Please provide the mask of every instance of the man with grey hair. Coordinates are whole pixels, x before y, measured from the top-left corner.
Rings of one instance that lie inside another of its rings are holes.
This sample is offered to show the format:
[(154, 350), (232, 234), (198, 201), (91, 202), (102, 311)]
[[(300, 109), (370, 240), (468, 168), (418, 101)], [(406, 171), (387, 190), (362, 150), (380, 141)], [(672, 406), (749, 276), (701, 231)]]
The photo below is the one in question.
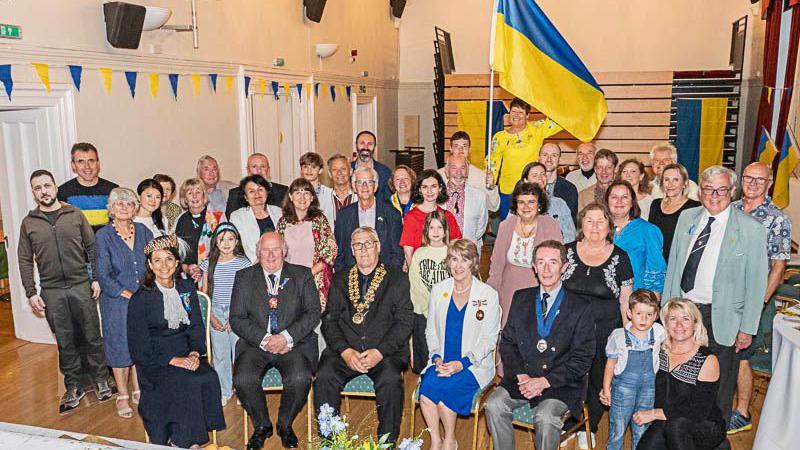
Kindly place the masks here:
[(387, 266), (402, 269), (404, 258), (403, 250), (399, 245), (400, 238), (402, 231), (402, 219), (398, 211), (393, 208), (390, 203), (378, 201), (376, 194), (379, 177), (376, 170), (368, 167), (357, 167), (352, 176), (352, 184), (357, 197), (357, 201), (341, 209), (337, 214), (334, 229), (334, 233), (339, 251), (334, 264), (334, 270), (339, 271), (351, 266), (355, 262), (354, 255), (351, 249), (351, 234), (357, 228), (367, 226), (375, 230), (382, 245), (379, 254), (379, 260)]
[(352, 169), (349, 161), (346, 156), (339, 154), (335, 154), (327, 160), (328, 172), (333, 184), (333, 198), (336, 214), (345, 207), (359, 199), (353, 190), (351, 181)]
[(204, 155), (198, 160), (196, 172), (198, 177), (203, 183), (208, 194), (209, 200), (208, 207), (213, 210), (224, 212), (226, 208), (230, 190), (237, 186), (229, 181), (221, 180), (221, 176), (219, 166), (215, 158), (209, 155)]
[(592, 142), (582, 143), (576, 148), (576, 162), (578, 168), (568, 173), (565, 178), (575, 186), (578, 192), (596, 183), (596, 179), (594, 167), (594, 156), (596, 151), (596, 147)]
[[(663, 192), (660, 186), (660, 179), (665, 167), (671, 164), (678, 164), (678, 159), (677, 150), (675, 146), (668, 142), (665, 142), (654, 145), (650, 152), (650, 156), (654, 175), (650, 185), (651, 191), (651, 195), (652, 199), (661, 198), (664, 196)], [(698, 186), (694, 181), (689, 179), (688, 197), (694, 200), (699, 200), (698, 193)]]
[(459, 227), (462, 232), (462, 237), (476, 243), (479, 255), (482, 249), (483, 243), (482, 239), (488, 223), (488, 209), (486, 203), (486, 195), (480, 190), (468, 184), (468, 160), (462, 156), (451, 155), (446, 164), (448, 200), (444, 205), (444, 209), (450, 211), (455, 217)]
[(351, 164), (351, 168), (364, 167), (375, 169), (378, 174), (378, 181), (376, 197), (379, 203), (385, 202), (388, 203), (391, 195), (389, 188), (389, 180), (391, 179), (392, 173), (388, 167), (375, 159), (375, 154), (378, 148), (376, 135), (372, 132), (368, 130), (362, 130), (356, 135), (355, 148), (355, 159)]
[(731, 206), (731, 200), (734, 194), (737, 176), (732, 170), (719, 166), (711, 166), (702, 172), (700, 194), (701, 206), (684, 211), (678, 220), (671, 249), (662, 298), (664, 302), (675, 297), (687, 298), (697, 305), (709, 336), (709, 348), (718, 358), (720, 370), (717, 404), (726, 422), (731, 414), (733, 391), (736, 385), (739, 364), (735, 355), (751, 345), (753, 335), (757, 334), (767, 283), (767, 240), (764, 226), (739, 209)]

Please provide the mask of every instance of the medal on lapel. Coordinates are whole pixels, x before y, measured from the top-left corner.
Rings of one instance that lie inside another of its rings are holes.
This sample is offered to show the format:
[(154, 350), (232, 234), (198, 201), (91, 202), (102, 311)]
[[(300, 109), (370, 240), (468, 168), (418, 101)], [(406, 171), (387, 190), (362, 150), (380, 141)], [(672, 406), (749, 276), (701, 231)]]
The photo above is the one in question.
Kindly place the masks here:
[(536, 348), (540, 353), (544, 353), (548, 347), (547, 339), (551, 332), (553, 323), (559, 313), (561, 304), (563, 300), (565, 292), (563, 285), (549, 310), (546, 317), (543, 310), (540, 299), (541, 294), (539, 289), (536, 290), (535, 306), (536, 310), (537, 328), (537, 333), (540, 339), (537, 341)]
[(485, 314), (483, 310), (480, 309), (476, 311), (476, 318), (478, 321), (482, 321), (484, 319), (485, 315)]
[(268, 302), (269, 308), (272, 309), (277, 309), (278, 307), (278, 301), (277, 297), (271, 297)]
[(485, 318), (485, 313), (482, 308), (483, 307), (488, 305), (488, 301), (484, 299), (477, 299), (472, 301), (472, 305), (477, 308), (477, 310), (475, 314), (476, 320), (481, 321)]
[(537, 350), (541, 353), (545, 352), (547, 348), (547, 341), (544, 339), (540, 339), (537, 343), (537, 347), (536, 345)]

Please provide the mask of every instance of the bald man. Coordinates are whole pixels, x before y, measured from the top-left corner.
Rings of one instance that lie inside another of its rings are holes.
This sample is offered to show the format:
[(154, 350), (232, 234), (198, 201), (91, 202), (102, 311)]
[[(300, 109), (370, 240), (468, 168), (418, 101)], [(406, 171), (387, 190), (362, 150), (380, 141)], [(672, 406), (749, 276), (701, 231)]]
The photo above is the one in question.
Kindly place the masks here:
[(576, 220), (578, 211), (578, 190), (574, 185), (562, 177), (558, 176), (557, 172), (560, 163), (561, 149), (559, 145), (554, 143), (545, 143), (541, 148), (539, 155), (539, 162), (543, 164), (546, 169), (547, 179), (546, 190), (549, 196), (553, 196), (561, 198), (569, 207), (574, 222)]
[[(773, 176), (770, 166), (760, 162), (754, 162), (745, 168), (742, 178), (742, 198), (733, 203), (733, 207), (746, 213), (764, 225), (767, 232), (767, 250), (769, 269), (767, 288), (763, 299), (765, 304), (774, 307), (774, 305), (769, 305), (771, 298), (783, 280), (785, 268), (791, 252), (791, 220), (772, 201), (768, 194), (773, 182)], [(763, 345), (763, 335), (759, 332), (754, 338), (750, 347), (738, 353), (740, 363), (737, 381), (737, 402), (729, 420), (728, 435), (751, 429), (752, 423), (748, 408), (752, 394), (752, 371), (749, 361), (757, 349)]]
[[(253, 175), (260, 175), (270, 182), (270, 187), (267, 199), (267, 204), (279, 207), (288, 190), (287, 186), (271, 181), (271, 170), (269, 160), (266, 155), (259, 153), (254, 153), (248, 157), (246, 170), (248, 176)], [(244, 201), (244, 196), (240, 187), (236, 186), (230, 190), (228, 197), (226, 208), (226, 217), (231, 217), (232, 213), (243, 206), (247, 206)]]
[(578, 192), (596, 183), (596, 178), (594, 168), (594, 155), (596, 151), (596, 146), (590, 142), (588, 143), (581, 143), (576, 150), (576, 162), (579, 168), (568, 173), (565, 178), (575, 186)]

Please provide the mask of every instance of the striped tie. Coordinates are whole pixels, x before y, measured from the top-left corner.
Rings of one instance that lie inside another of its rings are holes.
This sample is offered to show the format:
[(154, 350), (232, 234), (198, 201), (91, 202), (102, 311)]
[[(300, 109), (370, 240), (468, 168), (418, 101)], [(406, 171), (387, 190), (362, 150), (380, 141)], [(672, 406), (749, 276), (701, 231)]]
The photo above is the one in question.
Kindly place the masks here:
[(691, 291), (694, 287), (697, 270), (705, 248), (710, 238), (712, 224), (716, 218), (710, 216), (706, 225), (697, 238), (687, 260), (683, 271), (680, 285), (683, 292), (686, 293)]

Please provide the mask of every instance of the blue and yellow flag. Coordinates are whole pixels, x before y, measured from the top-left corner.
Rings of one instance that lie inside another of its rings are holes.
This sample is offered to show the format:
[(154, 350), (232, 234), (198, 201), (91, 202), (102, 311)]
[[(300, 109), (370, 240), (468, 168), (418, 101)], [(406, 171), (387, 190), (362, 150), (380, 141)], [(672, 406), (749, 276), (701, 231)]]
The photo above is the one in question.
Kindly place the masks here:
[(686, 167), (690, 179), (697, 181), (700, 174), (709, 166), (722, 164), (722, 160), (726, 123), (728, 98), (706, 98), (704, 99), (678, 99), (677, 106), (676, 145), (678, 152), (678, 162)]
[(766, 128), (762, 126), (759, 140), (757, 160), (771, 167), (775, 157), (778, 153), (777, 149)]
[(797, 165), (800, 160), (797, 155), (798, 147), (793, 135), (787, 126), (782, 145), (778, 167), (775, 178), (775, 185), (772, 199), (776, 206), (780, 208), (786, 208), (789, 204), (790, 199), (789, 192), (789, 182), (792, 174)]
[(499, 75), (500, 85), (510, 93), (524, 100), (582, 141), (587, 142), (593, 139), (606, 117), (607, 106), (604, 94), (591, 74), (558, 31), (533, 0), (499, 0), (494, 33), (493, 68)]
[(491, 133), (492, 137), (496, 132), (503, 130), (503, 117), (508, 112), (503, 102), (499, 100), (495, 100), (492, 109), (492, 119), (489, 118), (489, 101), (461, 101), (457, 102), (457, 121), (458, 129), (467, 133), (470, 137), (471, 146), (470, 147), (469, 162), (473, 165), (482, 169), (485, 168), (485, 160), (488, 149), (487, 140), (488, 127), (490, 123), (492, 128)]

